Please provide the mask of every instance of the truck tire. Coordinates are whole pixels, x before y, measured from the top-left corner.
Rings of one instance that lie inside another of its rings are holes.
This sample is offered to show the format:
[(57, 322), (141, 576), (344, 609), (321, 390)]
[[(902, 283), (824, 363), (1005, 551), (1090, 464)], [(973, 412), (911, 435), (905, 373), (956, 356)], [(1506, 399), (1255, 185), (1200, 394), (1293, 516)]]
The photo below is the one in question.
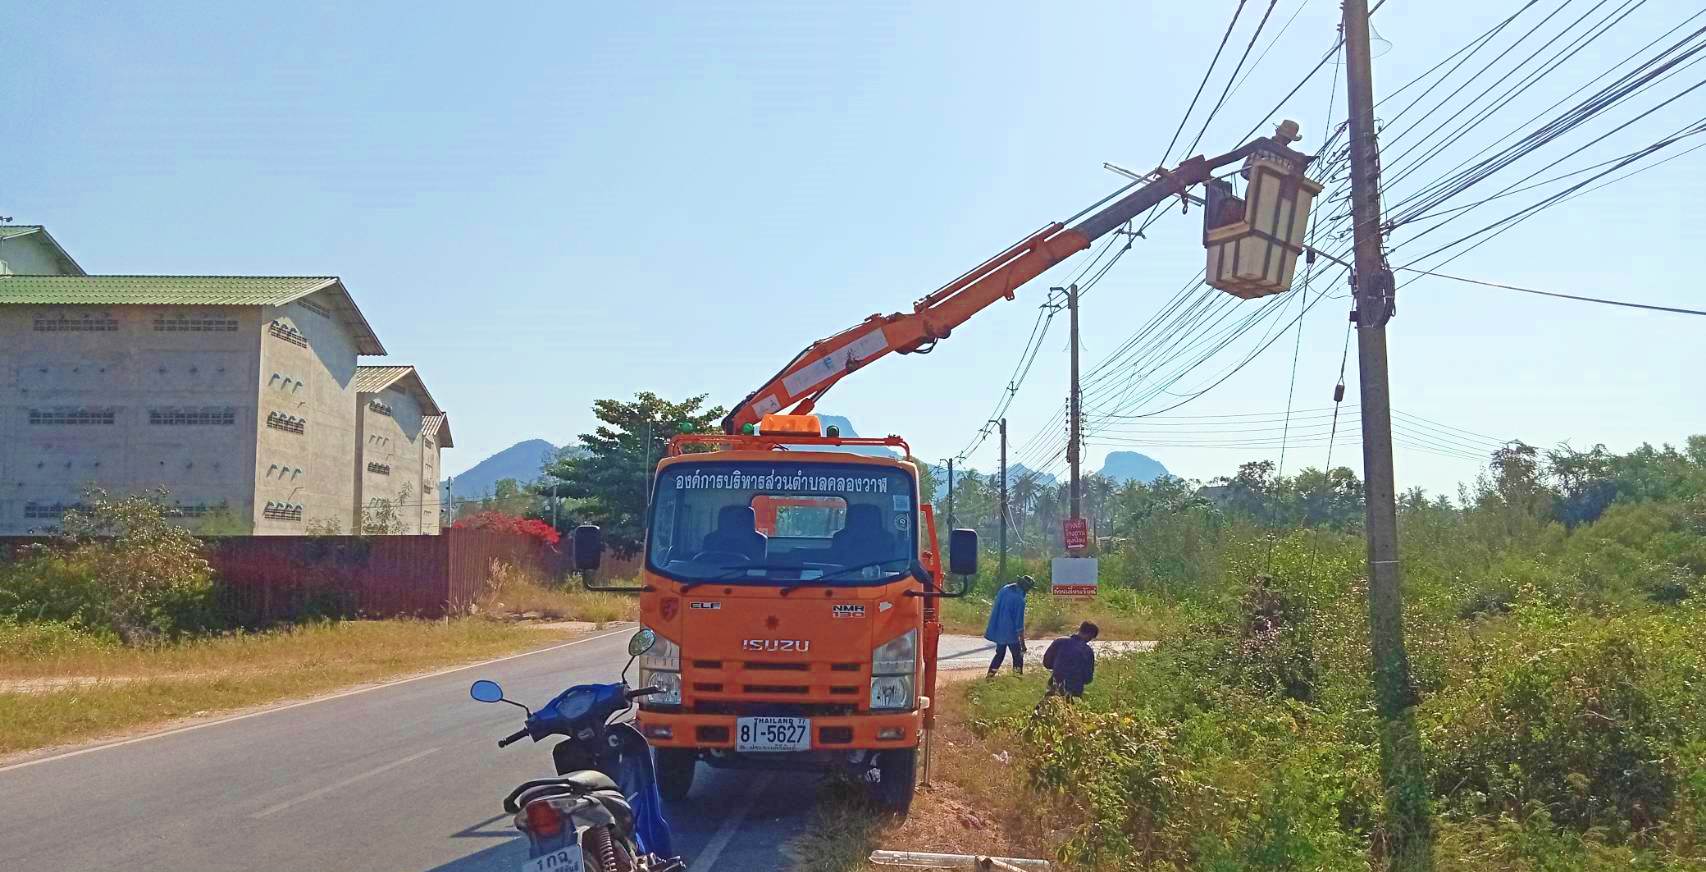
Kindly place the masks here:
[(878, 761), (880, 780), (876, 786), (877, 802), (886, 810), (903, 816), (908, 812), (916, 790), (916, 749), (895, 749), (881, 752)]
[(697, 761), (697, 752), (692, 749), (672, 748), (655, 748), (654, 755), (657, 780), (660, 793), (663, 798), (670, 801), (684, 800), (690, 792), (695, 776)]

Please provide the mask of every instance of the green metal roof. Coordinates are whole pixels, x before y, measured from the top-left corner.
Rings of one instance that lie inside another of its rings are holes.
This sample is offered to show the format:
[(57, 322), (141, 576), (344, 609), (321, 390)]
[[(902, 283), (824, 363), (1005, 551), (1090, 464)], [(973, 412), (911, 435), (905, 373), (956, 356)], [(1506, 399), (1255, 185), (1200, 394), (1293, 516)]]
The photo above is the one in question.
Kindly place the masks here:
[(375, 393), (383, 390), (409, 373), (412, 367), (407, 365), (397, 366), (361, 365), (357, 367), (353, 381), (353, 387), (358, 392)]
[(144, 305), (183, 306), (281, 306), (323, 292), (315, 302), (337, 311), (355, 336), (359, 354), (380, 355), (387, 353), (338, 277), (97, 275), (87, 276), (4, 275), (0, 277), (0, 305)]
[(351, 384), (358, 393), (376, 393), (407, 379), (400, 389), (413, 392), (424, 416), (442, 415), (443, 411), (427, 390), (416, 368), (410, 365), (387, 366), (359, 365)]
[(0, 275), (0, 304), (91, 305), (183, 305), (280, 306), (337, 283), (336, 277), (133, 276), (66, 276)]
[(0, 238), (8, 238), (27, 235), (43, 230), (43, 226), (39, 225), (0, 225)]
[(440, 448), (453, 448), (454, 445), (448, 422), (448, 414), (437, 414), (423, 417), (422, 436), (437, 438)]

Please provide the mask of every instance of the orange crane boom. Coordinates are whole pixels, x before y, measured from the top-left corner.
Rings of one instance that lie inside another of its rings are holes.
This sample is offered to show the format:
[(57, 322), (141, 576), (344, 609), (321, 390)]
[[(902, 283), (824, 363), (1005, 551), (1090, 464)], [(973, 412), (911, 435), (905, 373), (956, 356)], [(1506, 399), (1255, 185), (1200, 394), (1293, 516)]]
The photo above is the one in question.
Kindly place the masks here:
[(1290, 158), (1307, 161), (1276, 138), (1262, 137), (1234, 151), (1212, 158), (1193, 156), (1171, 170), (1158, 169), (1126, 195), (1076, 221), (1051, 223), (923, 298), (908, 312), (870, 316), (859, 324), (811, 344), (778, 373), (734, 407), (721, 423), (725, 433), (738, 434), (748, 425), (756, 426), (767, 413), (808, 414), (827, 390), (847, 375), (889, 353), (925, 353), (974, 315), (1000, 299), (1014, 300), (1017, 289), (1144, 211), (1209, 179), (1213, 169), (1244, 159), (1257, 150), (1278, 151)]

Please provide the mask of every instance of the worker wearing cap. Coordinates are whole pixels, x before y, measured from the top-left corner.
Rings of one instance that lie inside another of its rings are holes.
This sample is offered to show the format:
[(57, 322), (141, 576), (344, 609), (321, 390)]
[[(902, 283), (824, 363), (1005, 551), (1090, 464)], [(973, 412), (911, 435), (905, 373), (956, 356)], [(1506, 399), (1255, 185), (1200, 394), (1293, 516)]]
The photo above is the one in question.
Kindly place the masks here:
[(1014, 673), (1023, 675), (1024, 631), (1026, 596), (1036, 583), (1031, 576), (1025, 575), (1001, 588), (994, 601), (984, 637), (996, 645), (996, 652), (989, 669), (989, 677), (995, 677), (1009, 650), (1012, 654)]

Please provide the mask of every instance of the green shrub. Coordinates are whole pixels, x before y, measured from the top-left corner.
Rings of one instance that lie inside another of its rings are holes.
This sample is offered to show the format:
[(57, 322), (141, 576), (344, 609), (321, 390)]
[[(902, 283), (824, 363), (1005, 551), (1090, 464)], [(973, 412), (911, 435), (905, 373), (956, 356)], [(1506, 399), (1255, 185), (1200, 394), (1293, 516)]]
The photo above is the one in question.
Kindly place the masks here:
[(1373, 747), (1348, 733), (1345, 720), (1297, 703), (1273, 705), (1268, 699), (1203, 681), (1216, 646), (1166, 643), (1153, 655), (1129, 655), (1107, 661), (1088, 698), (1075, 706), (1052, 700), (1031, 714), (1042, 686), (1014, 678), (979, 683), (969, 690), (975, 710), (992, 717), (984, 728), (1010, 731), (1026, 750), (1022, 761), (1032, 787), (1066, 807), (1072, 826), (1059, 858), (1070, 868), (1101, 869), (1127, 868), (1236, 870), (1277, 869), (1367, 869), (1368, 844), (1377, 812), (1378, 776)]
[(214, 598), (214, 578), (199, 539), (169, 522), (165, 493), (113, 497), (98, 489), (85, 493), (83, 507), (66, 512), (62, 534), (51, 543), (28, 550), (22, 558), (0, 569), (0, 617), (20, 621), (59, 621), (114, 634), (131, 643), (202, 632), (224, 626)]
[(1421, 708), (1436, 789), (1459, 815), (1503, 815), (1525, 820), (1533, 803), (1547, 810), (1550, 820), (1579, 832), (1598, 830), (1625, 837), (1657, 826), (1690, 795), (1694, 764), (1679, 749), (1706, 742), (1706, 647), (1696, 623), (1680, 615), (1644, 614), (1597, 619), (1539, 607), (1519, 612), (1509, 624), (1480, 641), (1485, 655), (1480, 669)]

